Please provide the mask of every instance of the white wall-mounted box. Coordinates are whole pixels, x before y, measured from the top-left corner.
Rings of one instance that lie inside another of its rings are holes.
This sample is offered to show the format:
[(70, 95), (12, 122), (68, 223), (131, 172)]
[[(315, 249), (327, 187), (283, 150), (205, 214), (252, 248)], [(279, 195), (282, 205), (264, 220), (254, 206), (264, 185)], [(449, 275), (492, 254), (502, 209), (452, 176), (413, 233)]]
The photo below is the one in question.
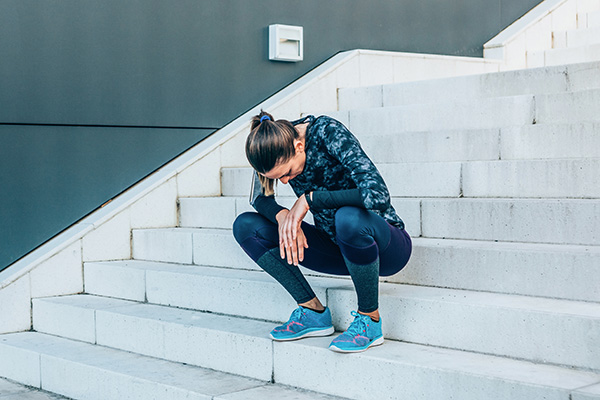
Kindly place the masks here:
[(277, 24), (269, 25), (269, 59), (278, 61), (297, 62), (303, 60), (303, 27)]

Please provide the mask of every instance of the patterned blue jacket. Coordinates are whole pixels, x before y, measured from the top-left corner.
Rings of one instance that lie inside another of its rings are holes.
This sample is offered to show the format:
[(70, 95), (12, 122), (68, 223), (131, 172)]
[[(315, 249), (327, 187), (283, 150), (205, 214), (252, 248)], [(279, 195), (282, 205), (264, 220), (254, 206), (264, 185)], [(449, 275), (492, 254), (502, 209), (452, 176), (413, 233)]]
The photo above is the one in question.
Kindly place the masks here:
[[(390, 203), (390, 195), (386, 185), (378, 170), (363, 150), (355, 136), (340, 122), (330, 117), (325, 116), (315, 117), (311, 115), (304, 118), (291, 122), (296, 125), (308, 122), (305, 143), (306, 160), (303, 172), (288, 182), (298, 197), (311, 191), (335, 191), (353, 189), (358, 189), (364, 208), (368, 209), (381, 216), (392, 225), (404, 228), (404, 224)], [(326, 233), (335, 243), (335, 216), (336, 208), (322, 209), (311, 209), (316, 227)], [(264, 196), (255, 190), (250, 201), (254, 205), (258, 196)]]

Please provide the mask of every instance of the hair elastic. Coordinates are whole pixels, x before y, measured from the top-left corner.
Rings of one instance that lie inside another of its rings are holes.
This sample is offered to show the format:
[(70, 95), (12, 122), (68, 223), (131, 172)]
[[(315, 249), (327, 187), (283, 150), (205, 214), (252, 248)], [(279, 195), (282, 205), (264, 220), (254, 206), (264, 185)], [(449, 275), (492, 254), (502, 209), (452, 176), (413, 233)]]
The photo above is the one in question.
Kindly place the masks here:
[(265, 115), (261, 117), (260, 122), (261, 123), (265, 120), (271, 120), (271, 118), (267, 115)]

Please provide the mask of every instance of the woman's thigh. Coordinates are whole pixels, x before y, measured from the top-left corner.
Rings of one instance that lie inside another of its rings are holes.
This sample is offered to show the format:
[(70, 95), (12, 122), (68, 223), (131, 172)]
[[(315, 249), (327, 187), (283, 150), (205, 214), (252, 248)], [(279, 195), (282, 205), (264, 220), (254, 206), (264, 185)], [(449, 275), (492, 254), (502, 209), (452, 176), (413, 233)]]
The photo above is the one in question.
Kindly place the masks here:
[[(234, 236), (244, 251), (255, 261), (267, 251), (279, 247), (278, 226), (254, 211), (239, 215), (234, 224)], [(308, 269), (318, 272), (336, 275), (349, 275), (341, 250), (325, 233), (319, 230), (313, 225), (302, 222), (302, 229), (307, 239), (308, 248), (304, 252), (304, 259), (300, 264)], [(380, 276), (386, 276), (393, 275), (402, 269), (407, 263), (412, 251), (411, 240), (407, 232), (384, 222), (390, 231), (390, 239), (388, 245), (384, 248), (379, 248), (380, 266)]]
[[(233, 233), (236, 240), (247, 254), (256, 262), (264, 253), (279, 246), (279, 239), (278, 226), (256, 212), (247, 212), (238, 216), (233, 226)], [(324, 232), (320, 231), (313, 225), (303, 222), (301, 227), (307, 239), (308, 248), (304, 250), (304, 259), (300, 264), (309, 269), (319, 272), (337, 275), (349, 275), (339, 248)]]

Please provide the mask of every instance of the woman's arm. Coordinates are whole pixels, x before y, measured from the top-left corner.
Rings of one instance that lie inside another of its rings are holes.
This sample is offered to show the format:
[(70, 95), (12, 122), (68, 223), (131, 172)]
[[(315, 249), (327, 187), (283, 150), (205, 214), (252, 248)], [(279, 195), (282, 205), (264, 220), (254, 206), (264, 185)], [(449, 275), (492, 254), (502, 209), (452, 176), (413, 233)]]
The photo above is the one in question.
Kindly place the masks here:
[(286, 209), (286, 208), (278, 204), (273, 196), (269, 196), (259, 195), (252, 204), (256, 211), (263, 216), (272, 222), (277, 224), (278, 222), (276, 218), (277, 214), (281, 211)]
[(358, 188), (354, 189), (331, 191), (312, 191), (307, 198), (311, 210), (336, 209), (345, 206), (353, 206), (363, 208), (365, 208), (362, 197)]

